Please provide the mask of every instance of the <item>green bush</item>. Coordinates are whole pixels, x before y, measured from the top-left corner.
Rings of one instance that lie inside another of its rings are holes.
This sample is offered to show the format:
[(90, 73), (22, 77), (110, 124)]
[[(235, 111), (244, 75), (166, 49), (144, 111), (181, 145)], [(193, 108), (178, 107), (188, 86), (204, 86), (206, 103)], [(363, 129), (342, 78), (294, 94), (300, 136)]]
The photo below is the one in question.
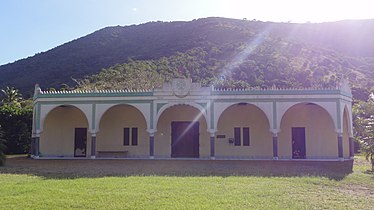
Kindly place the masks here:
[(3, 166), (5, 164), (5, 160), (6, 160), (5, 154), (4, 152), (6, 147), (5, 146), (5, 140), (3, 138), (3, 133), (1, 129), (1, 126), (0, 129), (0, 166)]

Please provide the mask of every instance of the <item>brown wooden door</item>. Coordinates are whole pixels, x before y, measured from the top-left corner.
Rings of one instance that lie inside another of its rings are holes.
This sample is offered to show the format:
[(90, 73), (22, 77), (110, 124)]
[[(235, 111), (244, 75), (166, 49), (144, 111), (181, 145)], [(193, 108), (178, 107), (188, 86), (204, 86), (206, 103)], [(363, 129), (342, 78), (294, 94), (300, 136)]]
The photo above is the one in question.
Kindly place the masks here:
[(75, 128), (75, 135), (74, 152), (74, 157), (86, 157), (87, 145), (87, 128)]
[(306, 153), (305, 134), (305, 128), (303, 127), (293, 127), (292, 130), (292, 158), (295, 159), (305, 159), (306, 157)]
[(171, 157), (179, 157), (194, 158), (198, 158), (199, 156), (199, 122), (172, 122), (171, 125), (172, 134)]

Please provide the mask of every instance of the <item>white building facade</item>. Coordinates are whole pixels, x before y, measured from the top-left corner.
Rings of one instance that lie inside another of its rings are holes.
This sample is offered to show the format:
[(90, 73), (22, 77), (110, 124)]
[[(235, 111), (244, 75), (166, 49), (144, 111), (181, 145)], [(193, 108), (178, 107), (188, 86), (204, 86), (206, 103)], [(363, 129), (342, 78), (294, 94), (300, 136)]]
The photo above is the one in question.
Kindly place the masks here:
[(154, 158), (237, 159), (277, 159), (292, 160), (296, 159), (319, 160), (341, 160), (353, 158), (352, 103), (352, 94), (347, 82), (343, 81), (341, 85), (334, 89), (280, 89), (276, 88), (266, 89), (218, 89), (211, 87), (201, 87), (199, 83), (194, 83), (189, 79), (175, 79), (171, 82), (164, 84), (162, 88), (135, 91), (125, 90), (59, 91), (43, 91), (36, 85), (34, 99), (32, 139), (32, 157), (37, 158)]

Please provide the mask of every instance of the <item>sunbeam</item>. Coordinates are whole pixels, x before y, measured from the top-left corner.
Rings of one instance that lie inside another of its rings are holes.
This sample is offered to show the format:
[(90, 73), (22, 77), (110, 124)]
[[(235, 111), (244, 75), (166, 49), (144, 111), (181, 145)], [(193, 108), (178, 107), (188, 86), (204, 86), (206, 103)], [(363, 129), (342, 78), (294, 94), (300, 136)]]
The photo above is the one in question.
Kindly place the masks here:
[[(205, 117), (202, 113), (206, 111), (206, 108), (203, 108), (203, 111), (199, 110), (199, 112), (191, 122), (188, 126), (177, 138), (175, 142), (173, 142), (172, 146), (175, 146), (180, 140), (181, 139), (186, 135), (189, 130), (193, 127), (194, 123), (195, 122), (199, 121), (199, 120), (202, 116)], [(187, 105), (181, 105), (184, 106), (189, 106)]]
[(266, 29), (257, 35), (254, 39), (252, 37), (251, 39), (247, 41), (245, 49), (244, 49), (240, 52), (226, 65), (222, 68), (221, 73), (220, 73), (218, 78), (221, 79), (226, 79), (226, 78), (231, 76), (231, 72), (241, 64), (247, 58), (251, 55), (253, 51), (257, 49), (257, 47), (263, 43), (268, 34), (271, 29), (271, 27), (267, 27)]

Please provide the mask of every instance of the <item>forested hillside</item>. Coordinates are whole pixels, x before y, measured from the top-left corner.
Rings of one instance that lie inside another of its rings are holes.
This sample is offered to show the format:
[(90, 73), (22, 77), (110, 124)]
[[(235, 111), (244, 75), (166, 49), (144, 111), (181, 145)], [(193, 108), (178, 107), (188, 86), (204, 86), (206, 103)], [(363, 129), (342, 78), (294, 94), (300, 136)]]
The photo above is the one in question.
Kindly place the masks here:
[(341, 77), (349, 78), (354, 87), (356, 98), (367, 97), (368, 91), (374, 84), (374, 20), (352, 21), (344, 21), (332, 23), (310, 24), (277, 23), (219, 18), (207, 18), (185, 22), (152, 22), (139, 25), (108, 27), (40, 54), (9, 64), (0, 66), (0, 87), (14, 86), (24, 92), (31, 92), (34, 84), (39, 83), (44, 88), (59, 88), (65, 83), (73, 87), (77, 85), (73, 78), (78, 80), (79, 88), (149, 88), (175, 77), (189, 77), (206, 85), (245, 86), (256, 86), (263, 87), (275, 85), (282, 87), (323, 87), (334, 86)]

